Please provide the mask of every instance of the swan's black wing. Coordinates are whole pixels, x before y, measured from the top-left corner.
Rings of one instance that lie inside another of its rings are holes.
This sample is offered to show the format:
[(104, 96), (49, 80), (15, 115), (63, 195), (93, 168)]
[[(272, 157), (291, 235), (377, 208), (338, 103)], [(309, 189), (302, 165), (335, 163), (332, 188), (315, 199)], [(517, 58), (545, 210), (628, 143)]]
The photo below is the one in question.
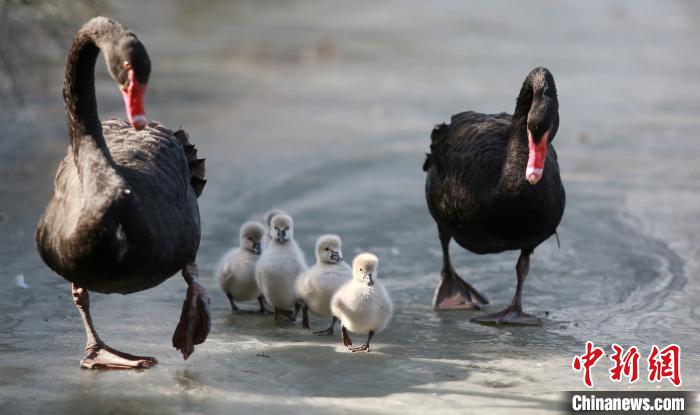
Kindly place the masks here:
[[(487, 153), (488, 158), (489, 148), (496, 144), (495, 149), (505, 142), (510, 132), (512, 116), (506, 113), (494, 114), (484, 114), (470, 111), (452, 115), (450, 124), (442, 124), (436, 125), (431, 134), (430, 153), (426, 154), (426, 159), (422, 169), (427, 172), (431, 166), (435, 166), (437, 170), (442, 171), (453, 163), (454, 156), (466, 156), (480, 154), (484, 156), (483, 152), (479, 153), (464, 151), (464, 145), (476, 145), (482, 147)], [(466, 163), (470, 160), (461, 160)]]
[(49, 266), (65, 278), (93, 291), (127, 293), (144, 290), (157, 285), (194, 261), (200, 243), (200, 219), (197, 198), (205, 184), (205, 161), (197, 158), (196, 151), (184, 131), (172, 131), (157, 123), (151, 123), (143, 130), (137, 131), (124, 121), (110, 118), (102, 123), (103, 134), (114, 169), (108, 181), (96, 171), (85, 172), (83, 179), (79, 177), (71, 148), (59, 166), (54, 186), (54, 193), (37, 230), (37, 246), (42, 257)]

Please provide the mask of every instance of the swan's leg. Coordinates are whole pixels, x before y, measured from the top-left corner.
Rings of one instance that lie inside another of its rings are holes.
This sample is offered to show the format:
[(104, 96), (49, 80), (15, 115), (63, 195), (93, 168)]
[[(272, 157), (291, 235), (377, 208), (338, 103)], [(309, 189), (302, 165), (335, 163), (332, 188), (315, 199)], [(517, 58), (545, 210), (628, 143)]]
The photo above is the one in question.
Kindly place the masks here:
[(315, 331), (314, 334), (321, 335), (325, 335), (332, 336), (334, 333), (334, 328), (335, 324), (338, 319), (334, 316), (333, 317), (330, 325), (327, 329), (320, 331)]
[(349, 349), (351, 348), (352, 344), (352, 342), (350, 338), (346, 328), (341, 324), (341, 333), (344, 346), (345, 346)]
[(81, 315), (87, 336), (86, 351), (85, 358), (81, 360), (80, 365), (82, 368), (93, 369), (115, 369), (148, 368), (156, 364), (157, 360), (153, 357), (140, 356), (136, 356), (116, 350), (106, 345), (99, 337), (94, 328), (89, 309), (89, 292), (76, 284), (72, 284), (72, 298)]
[(302, 328), (305, 329), (310, 329), (309, 318), (308, 312), (309, 308), (307, 304), (302, 305)]
[(370, 350), (370, 344), (371, 340), (375, 334), (374, 331), (369, 331), (368, 337), (366, 342), (362, 345), (349, 349), (353, 352), (369, 352)]
[(232, 312), (235, 313), (239, 311), (240, 309), (238, 308), (234, 302), (233, 296), (230, 294), (228, 293), (226, 294), (231, 306)]
[(265, 304), (265, 299), (263, 295), (261, 293), (261, 295), (257, 297), (258, 303), (259, 301), (260, 308), (258, 312), (258, 314), (265, 315), (267, 315), (271, 313), (266, 309)]
[(434, 310), (478, 309), (488, 303), (488, 299), (460, 277), (452, 267), (449, 254), (449, 244), (452, 238), (448, 232), (440, 227), (438, 227), (443, 256), (443, 268), (441, 272), (441, 281), (436, 289), (433, 301)]
[(497, 325), (504, 324), (540, 326), (541, 322), (539, 318), (523, 312), (522, 307), (521, 300), (524, 283), (529, 271), (529, 258), (533, 250), (532, 248), (522, 250), (516, 266), (517, 282), (516, 293), (510, 305), (502, 311), (484, 316), (471, 319), (472, 321), (480, 323)]
[(194, 346), (203, 343), (206, 339), (209, 333), (211, 326), (209, 307), (210, 303), (210, 299), (204, 287), (195, 281), (198, 275), (197, 265), (193, 263), (182, 269), (182, 274), (188, 285), (187, 293), (182, 308), (181, 316), (172, 339), (173, 346), (182, 353), (186, 361), (194, 351)]

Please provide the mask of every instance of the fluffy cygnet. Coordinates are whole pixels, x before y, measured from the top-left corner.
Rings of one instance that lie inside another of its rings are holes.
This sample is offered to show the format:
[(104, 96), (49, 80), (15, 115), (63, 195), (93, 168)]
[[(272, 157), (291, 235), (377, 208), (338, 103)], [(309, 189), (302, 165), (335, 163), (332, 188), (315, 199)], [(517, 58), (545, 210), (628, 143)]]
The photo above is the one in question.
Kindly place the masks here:
[(275, 320), (280, 321), (292, 322), (296, 319), (300, 306), (297, 301), (295, 286), (299, 274), (307, 268), (306, 261), (293, 237), (293, 221), (291, 217), (285, 214), (274, 216), (271, 222), (270, 236), (272, 239), (267, 249), (263, 251), (256, 268), (256, 279), (263, 294), (269, 303), (275, 307)]
[(233, 313), (239, 310), (234, 301), (249, 301), (257, 298), (260, 305), (260, 314), (265, 312), (262, 296), (255, 277), (255, 269), (261, 253), (261, 241), (266, 229), (260, 222), (245, 222), (240, 229), (240, 246), (229, 251), (219, 262), (215, 274), (221, 288), (226, 294), (230, 302)]
[[(393, 314), (393, 305), (387, 291), (381, 282), (375, 280), (377, 273), (378, 258), (370, 253), (364, 253), (355, 257), (352, 268), (353, 278), (339, 289), (331, 300), (331, 308), (333, 315), (341, 320), (342, 337), (344, 345), (354, 352), (363, 351), (369, 351), (371, 340), (375, 333), (382, 331), (387, 325)], [(347, 331), (359, 334), (368, 333), (367, 342), (358, 347), (351, 347), (352, 343)]]
[(297, 294), (304, 304), (302, 308), (303, 313), (302, 322), (302, 328), (310, 329), (308, 315), (309, 309), (313, 314), (323, 317), (333, 317), (330, 326), (325, 330), (314, 332), (316, 334), (332, 335), (337, 318), (332, 315), (330, 304), (332, 296), (337, 292), (339, 288), (352, 279), (352, 270), (343, 260), (341, 248), (341, 239), (336, 235), (324, 235), (318, 238), (315, 251), (316, 255), (316, 264), (302, 274), (297, 281)]
[(270, 237), (272, 228), (271, 223), (274, 216), (279, 215), (284, 215), (287, 213), (278, 209), (273, 209), (265, 213), (265, 233), (262, 240), (262, 247), (264, 251), (269, 245), (270, 241), (274, 239), (274, 237)]

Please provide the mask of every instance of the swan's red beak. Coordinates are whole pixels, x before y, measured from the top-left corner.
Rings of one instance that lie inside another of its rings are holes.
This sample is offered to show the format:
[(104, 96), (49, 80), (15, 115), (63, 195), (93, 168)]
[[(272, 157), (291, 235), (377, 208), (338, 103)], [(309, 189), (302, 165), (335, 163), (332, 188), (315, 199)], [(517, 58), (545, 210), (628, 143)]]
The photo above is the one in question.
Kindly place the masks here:
[(132, 126), (137, 130), (141, 130), (147, 125), (147, 120), (144, 105), (144, 100), (147, 84), (139, 83), (135, 78), (133, 69), (128, 69), (129, 85), (122, 90), (128, 119)]
[(531, 185), (535, 185), (542, 177), (544, 170), (548, 147), (548, 139), (549, 131), (545, 132), (541, 139), (536, 143), (530, 130), (528, 128), (528, 138), (529, 154), (526, 172), (526, 179)]

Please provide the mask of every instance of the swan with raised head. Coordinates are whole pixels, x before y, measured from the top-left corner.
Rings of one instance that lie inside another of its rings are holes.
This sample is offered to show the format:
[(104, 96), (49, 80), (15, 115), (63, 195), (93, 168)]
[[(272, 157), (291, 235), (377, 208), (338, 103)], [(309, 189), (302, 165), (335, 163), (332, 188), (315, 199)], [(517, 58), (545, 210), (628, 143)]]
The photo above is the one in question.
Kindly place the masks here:
[(559, 126), (558, 101), (554, 78), (547, 68), (538, 67), (530, 72), (523, 83), (513, 115), (504, 113), (491, 115), (472, 112), (465, 112), (452, 116), (451, 123), (438, 125), (432, 132), (430, 151), (423, 167), (427, 174), (425, 192), (429, 211), (436, 222), (443, 255), (442, 279), (435, 292), (434, 307), (438, 310), (476, 308), (488, 303), (487, 299), (457, 274), (450, 261), (449, 243), (452, 238), (462, 247), (477, 254), (497, 253), (509, 250), (520, 250), (520, 255), (516, 267), (517, 285), (515, 295), (510, 305), (502, 311), (472, 319), (476, 322), (501, 324), (540, 325), (540, 319), (523, 312), (521, 301), (523, 287), (529, 270), (529, 259), (535, 248), (555, 233), (562, 218), (565, 206), (565, 192), (560, 176), (556, 152), (552, 144)]

